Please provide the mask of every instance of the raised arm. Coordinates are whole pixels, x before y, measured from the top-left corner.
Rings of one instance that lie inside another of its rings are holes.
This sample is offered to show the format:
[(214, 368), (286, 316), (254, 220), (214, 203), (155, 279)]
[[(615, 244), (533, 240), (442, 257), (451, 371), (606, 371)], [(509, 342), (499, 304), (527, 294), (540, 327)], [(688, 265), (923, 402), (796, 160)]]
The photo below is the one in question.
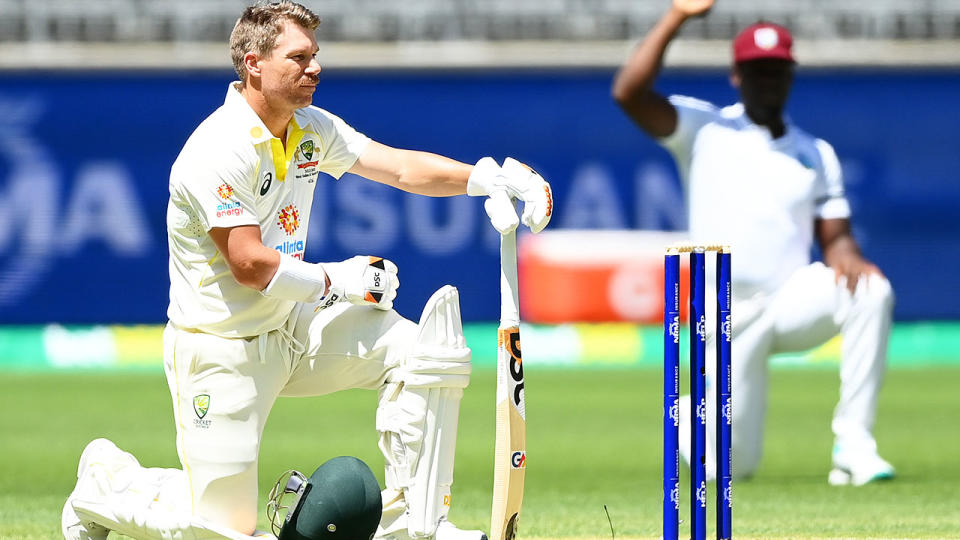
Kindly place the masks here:
[(682, 25), (688, 18), (705, 13), (713, 4), (713, 0), (674, 0), (673, 4), (634, 51), (615, 76), (611, 92), (613, 97), (625, 112), (637, 125), (651, 136), (659, 138), (668, 136), (675, 131), (677, 123), (677, 114), (675, 109), (666, 98), (653, 90), (653, 85), (661, 67), (664, 54), (668, 45)]

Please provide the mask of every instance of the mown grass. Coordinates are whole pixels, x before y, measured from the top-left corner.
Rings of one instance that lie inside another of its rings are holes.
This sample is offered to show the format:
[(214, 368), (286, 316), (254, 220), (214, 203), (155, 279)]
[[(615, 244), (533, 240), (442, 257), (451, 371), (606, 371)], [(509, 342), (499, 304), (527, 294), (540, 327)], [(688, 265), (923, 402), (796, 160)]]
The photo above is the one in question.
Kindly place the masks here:
[[(765, 458), (753, 479), (735, 483), (734, 535), (746, 538), (891, 538), (960, 538), (960, 419), (960, 367), (890, 370), (882, 396), (876, 431), (882, 454), (898, 467), (895, 481), (858, 488), (835, 488), (826, 484), (832, 438), (829, 421), (838, 391), (837, 372), (829, 369), (777, 369), (772, 374)], [(520, 538), (611, 538), (611, 532), (604, 508), (606, 504), (617, 538), (654, 538), (660, 535), (661, 378), (658, 371), (639, 369), (539, 369), (527, 366), (528, 466)], [(170, 401), (161, 372), (0, 373), (0, 538), (58, 538), (61, 505), (74, 484), (77, 458), (86, 441), (105, 435), (149, 466), (177, 467)], [(382, 477), (374, 420), (375, 393), (352, 391), (319, 398), (280, 399), (267, 425), (261, 456), (261, 500), (276, 476), (288, 467), (309, 471), (331, 456), (348, 454), (363, 458)], [(460, 526), (488, 529), (492, 483), (494, 372), (488, 369), (477, 370), (462, 404), (452, 518)]]

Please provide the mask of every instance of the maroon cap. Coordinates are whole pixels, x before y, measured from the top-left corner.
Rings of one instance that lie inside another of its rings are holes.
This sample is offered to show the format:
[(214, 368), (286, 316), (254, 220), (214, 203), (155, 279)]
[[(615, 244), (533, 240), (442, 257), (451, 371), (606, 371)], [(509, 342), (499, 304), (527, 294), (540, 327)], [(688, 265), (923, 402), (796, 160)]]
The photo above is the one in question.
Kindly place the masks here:
[(760, 22), (746, 28), (738, 34), (733, 43), (734, 63), (760, 59), (781, 59), (794, 62), (791, 50), (793, 39), (789, 31), (785, 27), (771, 23)]

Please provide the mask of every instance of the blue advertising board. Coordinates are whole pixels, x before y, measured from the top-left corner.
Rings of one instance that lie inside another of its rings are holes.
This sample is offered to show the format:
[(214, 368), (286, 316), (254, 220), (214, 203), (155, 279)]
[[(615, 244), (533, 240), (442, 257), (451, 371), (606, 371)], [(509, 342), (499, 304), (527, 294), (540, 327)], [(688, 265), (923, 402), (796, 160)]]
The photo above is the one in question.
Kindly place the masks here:
[[(227, 71), (25, 72), (0, 72), (0, 324), (67, 323), (163, 323), (168, 293), (165, 217), (169, 167), (191, 130), (221, 103), (232, 74)], [(343, 117), (353, 126), (384, 144), (440, 153), (470, 163), (485, 155), (518, 157), (534, 167), (553, 183), (556, 200), (553, 227), (673, 229), (684, 228), (683, 198), (670, 157), (629, 123), (609, 97), (612, 70), (461, 71), (324, 71), (314, 103)], [(953, 277), (960, 266), (960, 233), (953, 216), (960, 205), (960, 155), (951, 129), (960, 124), (960, 111), (952, 105), (960, 91), (960, 71), (943, 70), (799, 71), (788, 111), (799, 126), (833, 143), (841, 159), (854, 214), (854, 229), (867, 255), (885, 271), (897, 291), (898, 320), (960, 318)], [(348, 175), (318, 183), (306, 254), (309, 261), (340, 260), (359, 253), (386, 256), (399, 264), (402, 286), (395, 306), (414, 320), (432, 291), (447, 282), (460, 287), (466, 320), (495, 320), (498, 315), (498, 243), (477, 198), (432, 199), (408, 195)], [(725, 105), (737, 99), (722, 70), (667, 71), (657, 86), (662, 92), (688, 94)]]

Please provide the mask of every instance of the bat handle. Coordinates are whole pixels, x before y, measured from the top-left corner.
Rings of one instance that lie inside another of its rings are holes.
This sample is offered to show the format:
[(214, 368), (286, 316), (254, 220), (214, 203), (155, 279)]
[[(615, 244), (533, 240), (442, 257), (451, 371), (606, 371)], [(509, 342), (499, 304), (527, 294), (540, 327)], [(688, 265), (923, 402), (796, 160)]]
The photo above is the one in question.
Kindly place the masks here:
[(519, 325), (519, 309), (517, 263), (516, 230), (501, 235), (500, 245), (501, 257), (501, 283), (500, 287), (501, 301), (500, 328), (515, 327)]

